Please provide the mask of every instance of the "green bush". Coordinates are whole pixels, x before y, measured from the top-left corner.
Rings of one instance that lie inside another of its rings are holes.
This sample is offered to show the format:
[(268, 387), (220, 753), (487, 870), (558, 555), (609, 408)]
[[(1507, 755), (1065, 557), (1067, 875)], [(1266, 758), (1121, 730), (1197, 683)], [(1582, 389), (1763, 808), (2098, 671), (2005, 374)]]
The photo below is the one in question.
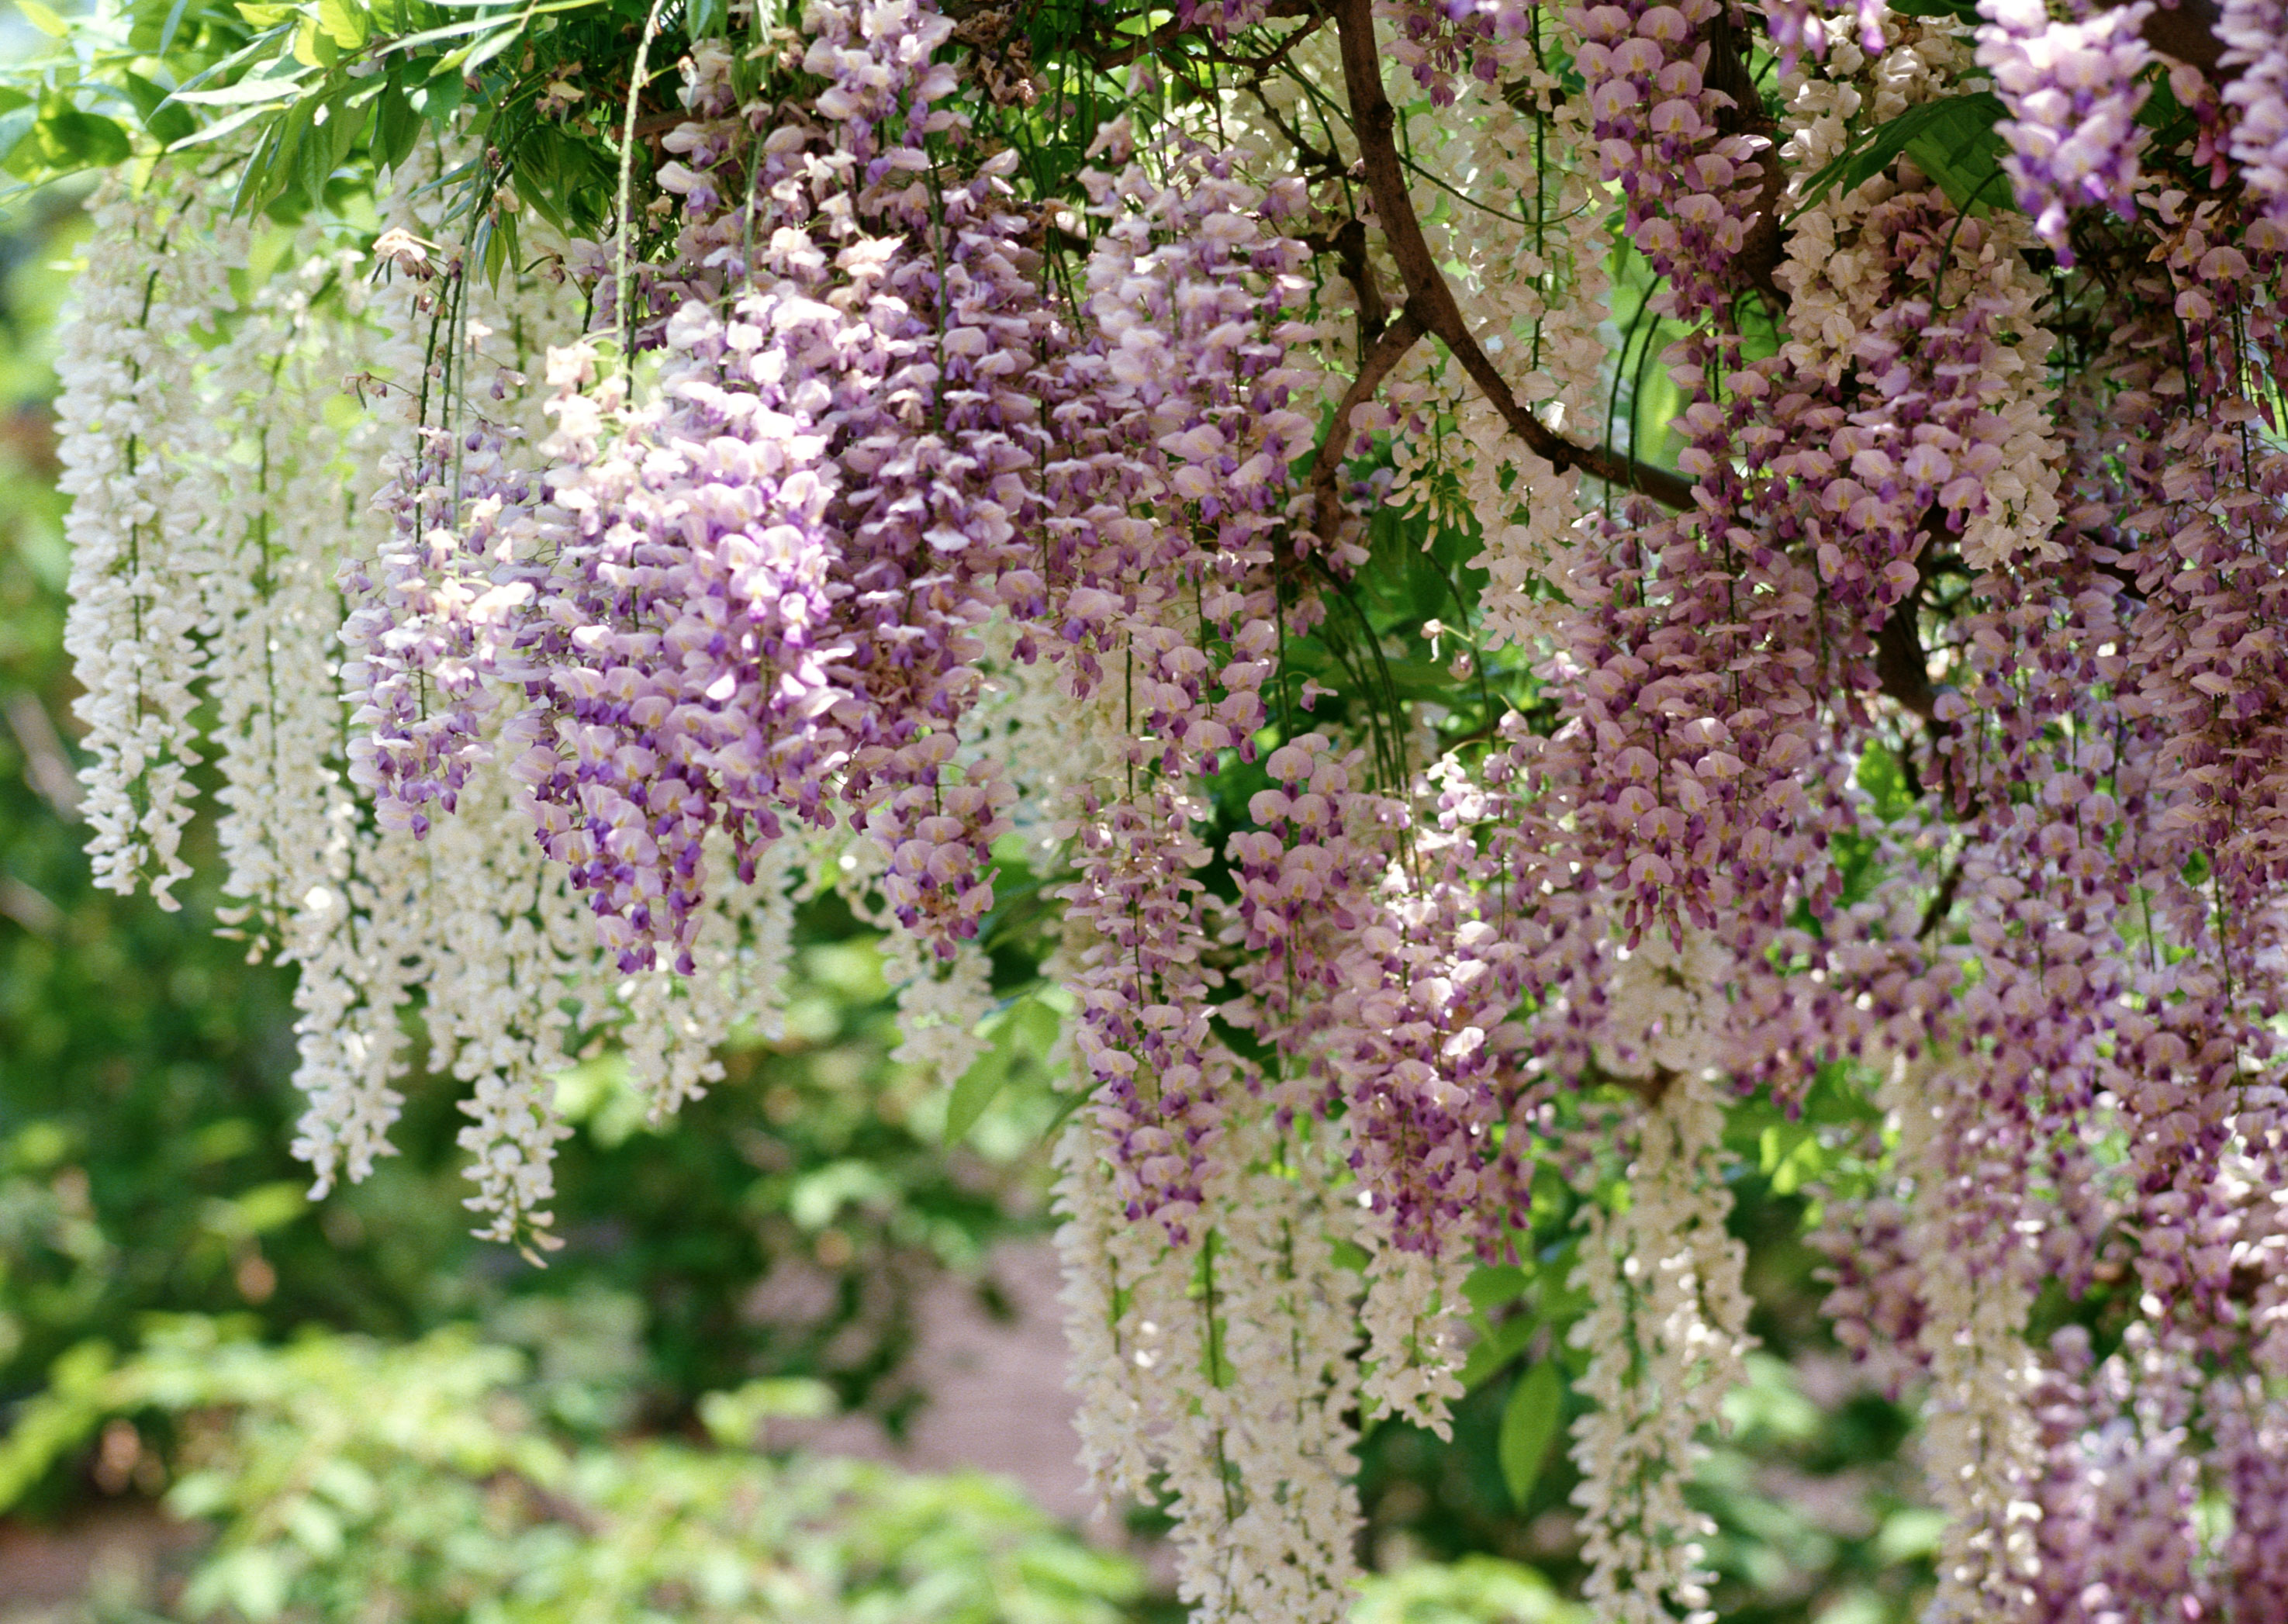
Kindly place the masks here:
[[(758, 1423), (777, 1412), (814, 1413), (832, 1399), (816, 1382), (759, 1383), (704, 1403), (711, 1443), (657, 1437), (608, 1446), (583, 1440), (533, 1401), (536, 1374), (525, 1353), (450, 1328), (404, 1345), (322, 1334), (280, 1349), (242, 1339), (213, 1319), (187, 1317), (156, 1327), (139, 1355), (116, 1364), (95, 1343), (74, 1353), (0, 1449), (0, 1501), (107, 1422), (171, 1435), (179, 1472), (164, 1497), (171, 1512), (210, 1525), (214, 1533), (170, 1612), (180, 1619), (356, 1624), (1108, 1624), (1140, 1595), (1141, 1575), (1128, 1559), (1090, 1549), (1033, 1507), (1013, 1485), (975, 1473), (924, 1477), (850, 1458), (776, 1458), (747, 1447)], [(625, 1373), (591, 1383), (608, 1390)]]

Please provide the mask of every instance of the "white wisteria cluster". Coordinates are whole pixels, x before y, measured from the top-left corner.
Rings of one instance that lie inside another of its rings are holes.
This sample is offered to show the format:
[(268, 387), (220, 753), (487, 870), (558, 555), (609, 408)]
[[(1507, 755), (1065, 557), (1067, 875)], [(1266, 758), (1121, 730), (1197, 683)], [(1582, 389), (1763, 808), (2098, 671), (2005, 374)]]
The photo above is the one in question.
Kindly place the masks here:
[(126, 892), (145, 883), (163, 907), (177, 906), (171, 891), (189, 873), (179, 850), (192, 805), (188, 771), (201, 762), (194, 716), (204, 665), (205, 604), (223, 541), (207, 523), (188, 470), (215, 462), (211, 421), (186, 409), (200, 354), (193, 335), (222, 303), (226, 272), (243, 256), (243, 232), (222, 225), (215, 196), (189, 175), (171, 174), (139, 193), (115, 185), (93, 206), (101, 255), (77, 283), (58, 360), (60, 487), (73, 500), (67, 532), (73, 550), (72, 606), (65, 638), (86, 695), (78, 707), (91, 757), (83, 809), (96, 833), (89, 846), (99, 884)]

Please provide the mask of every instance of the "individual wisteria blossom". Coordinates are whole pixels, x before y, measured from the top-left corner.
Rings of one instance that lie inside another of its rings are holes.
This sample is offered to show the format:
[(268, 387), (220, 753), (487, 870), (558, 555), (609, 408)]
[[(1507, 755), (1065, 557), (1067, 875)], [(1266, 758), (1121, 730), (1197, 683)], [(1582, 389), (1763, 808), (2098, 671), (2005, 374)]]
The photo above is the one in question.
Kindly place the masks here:
[(546, 1251), (561, 1071), (600, 1036), (663, 1114), (711, 1087), (734, 1027), (772, 1028), (798, 901), (833, 891), (882, 942), (904, 1066), (949, 1087), (987, 1053), (1022, 956), (1068, 1010), (1054, 1066), (1072, 1100), (1052, 1153), (1084, 1462), (1099, 1491), (1170, 1512), (1179, 1594), (1200, 1620), (1334, 1624), (1355, 1577), (1362, 1425), (1456, 1426), (1484, 1264), (1543, 1264), (1548, 1372), (1567, 1377), (1586, 1596), (1615, 1620), (1708, 1617), (1715, 1560), (1690, 1483), (1749, 1348), (1729, 1114), (1812, 1109), (1829, 1320), (1869, 1382), (1914, 1406), (1938, 1541), (1940, 1620), (2280, 1617), (2288, 1370), (2288, 453), (2282, 449), (2288, 60), (2275, 0), (2176, 7), (1987, 0), (1978, 20), (1853, 3), (1216, 0), (1076, 44), (917, 0), (812, 0), (794, 28), (758, 40), (646, 31), (678, 63), (591, 154), (625, 181), (568, 241), (515, 200), (561, 199), (524, 155), (441, 125), (355, 218), (314, 206), (263, 273), (220, 194), (177, 158), (107, 182), (60, 370), (92, 857), (106, 885), (180, 885), (194, 767), (218, 773), (225, 927), (297, 970), (298, 1149), (323, 1190), (371, 1171), (416, 1068), (459, 1083), (480, 1233)]

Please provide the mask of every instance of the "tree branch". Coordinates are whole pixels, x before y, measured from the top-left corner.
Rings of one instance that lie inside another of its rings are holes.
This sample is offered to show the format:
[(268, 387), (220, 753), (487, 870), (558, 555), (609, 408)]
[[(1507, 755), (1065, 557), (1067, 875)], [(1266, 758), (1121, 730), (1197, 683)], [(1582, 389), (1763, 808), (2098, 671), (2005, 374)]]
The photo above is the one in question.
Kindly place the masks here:
[(2242, 70), (2238, 63), (2228, 67), (2220, 63), (2224, 46), (2215, 33), (2220, 12), (2214, 0), (2176, 0), (2176, 4), (2157, 5), (2144, 19), (2140, 30), (2141, 37), (2156, 51), (2198, 68), (2213, 83), (2220, 85), (2237, 77)]
[(1378, 286), (1367, 250), (1367, 234), (1362, 222), (1353, 218), (1332, 234), (1331, 245), (1346, 279), (1352, 284), (1359, 302), (1359, 316), (1362, 337), (1370, 343), (1379, 337), (1389, 319), (1388, 306)]
[(1608, 449), (1582, 448), (1555, 434), (1523, 407), (1472, 333), (1425, 238), (1409, 196), (1402, 162), (1394, 143), (1395, 114), (1384, 91), (1373, 35), (1371, 0), (1331, 0), (1338, 26), (1345, 83), (1368, 188), (1408, 293), (1407, 307), (1451, 351), (1511, 430), (1536, 454), (1560, 470), (1577, 469), (1680, 511), (1693, 507), (1693, 486), (1682, 476), (1617, 456)]
[(1740, 277), (1764, 297), (1776, 319), (1786, 312), (1787, 300), (1776, 283), (1775, 273), (1785, 257), (1784, 238), (1779, 207), (1788, 178), (1778, 158), (1778, 131), (1767, 113), (1743, 53), (1740, 32), (1725, 8), (1719, 9), (1707, 31), (1709, 59), (1704, 83), (1724, 97), (1729, 105), (1718, 107), (1714, 122), (1722, 134), (1748, 136), (1763, 143), (1757, 160), (1761, 170), (1757, 197), (1741, 249), (1733, 262)]
[(1359, 372), (1338, 406), (1327, 438), (1314, 464), (1313, 483), (1319, 534), (1323, 540), (1333, 535), (1338, 502), (1336, 485), (1351, 432), (1350, 421), (1353, 410), (1372, 398), (1383, 379), (1426, 331), (1413, 302), (1410, 301), (1396, 319), (1383, 329), (1364, 357)]
[(1961, 878), (1961, 862), (1959, 856), (1948, 866), (1918, 923), (1915, 937), (1916, 941), (1926, 940), (1944, 921), (1950, 911)]
[(1880, 629), (1877, 641), (1876, 669), (1880, 691), (1929, 725), (1934, 724), (1937, 696), (1929, 679), (1927, 659), (1919, 630), (1919, 589), (1900, 598)]

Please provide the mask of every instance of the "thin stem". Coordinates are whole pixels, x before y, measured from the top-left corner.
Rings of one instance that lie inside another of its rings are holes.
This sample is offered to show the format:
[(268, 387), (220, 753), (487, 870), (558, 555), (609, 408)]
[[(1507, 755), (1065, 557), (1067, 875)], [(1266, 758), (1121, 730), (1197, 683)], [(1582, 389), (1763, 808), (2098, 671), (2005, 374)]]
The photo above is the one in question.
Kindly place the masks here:
[(624, 339), (623, 370), (632, 372), (634, 345), (634, 326), (630, 305), (631, 281), (630, 246), (632, 162), (640, 93), (647, 76), (648, 52), (656, 36), (665, 0), (652, 0), (633, 66), (624, 117), (617, 184), (619, 229), (616, 257), (616, 290)]

